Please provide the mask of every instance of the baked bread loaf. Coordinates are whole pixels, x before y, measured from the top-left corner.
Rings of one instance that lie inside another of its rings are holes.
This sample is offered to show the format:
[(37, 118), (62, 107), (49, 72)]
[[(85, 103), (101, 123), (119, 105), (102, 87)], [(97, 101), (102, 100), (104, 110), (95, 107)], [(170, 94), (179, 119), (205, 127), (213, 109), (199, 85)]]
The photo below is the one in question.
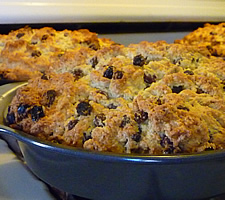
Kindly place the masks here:
[(111, 45), (115, 43), (109, 39), (102, 39), (98, 38), (97, 34), (85, 29), (72, 31), (68, 30), (58, 31), (50, 27), (46, 27), (39, 29), (33, 29), (29, 27), (26, 27), (13, 31), (6, 35), (0, 35), (0, 80), (3, 79), (14, 81), (26, 81), (31, 78), (50, 71), (60, 73), (62, 70), (70, 72), (74, 70), (74, 66), (86, 64), (86, 60), (94, 54), (96, 50), (101, 49), (102, 47)]
[(201, 46), (206, 47), (208, 48), (212, 55), (216, 56), (223, 57), (225, 58), (225, 23), (216, 24), (210, 24), (208, 23), (203, 26), (205, 27), (201, 27), (185, 36), (183, 39), (179, 39), (175, 40), (175, 43), (186, 44), (197, 45)]
[(201, 151), (225, 148), (225, 64), (224, 59), (211, 56), (209, 51), (205, 48), (181, 44), (169, 44), (164, 41), (153, 43), (144, 41), (138, 44), (132, 44), (127, 47), (120, 45), (106, 45), (96, 51), (89, 53), (84, 63), (75, 66), (76, 70), (71, 73), (63, 67), (40, 76), (35, 77), (29, 80), (27, 85), (20, 88), (10, 104), (6, 118), (10, 126), (49, 141), (92, 150), (122, 153), (152, 154), (156, 155), (165, 154), (202, 152)]

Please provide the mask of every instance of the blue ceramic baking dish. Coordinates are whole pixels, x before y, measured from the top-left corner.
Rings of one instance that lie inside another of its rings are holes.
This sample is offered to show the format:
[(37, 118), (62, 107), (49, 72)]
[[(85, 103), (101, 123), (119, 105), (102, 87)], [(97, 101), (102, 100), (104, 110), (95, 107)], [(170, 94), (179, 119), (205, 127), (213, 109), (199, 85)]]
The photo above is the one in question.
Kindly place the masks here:
[(25, 83), (11, 83), (0, 87), (0, 134), (6, 138), (18, 141), (20, 149), (27, 165), (35, 175), (47, 183), (63, 191), (79, 196), (94, 200), (187, 200), (202, 199), (211, 197), (225, 193), (225, 150), (215, 151), (209, 151), (193, 154), (169, 155), (161, 155), (157, 156), (145, 155), (117, 154), (89, 151), (82, 149), (64, 146), (41, 140), (25, 133), (7, 127), (4, 122), (5, 115), (9, 104), (17, 89)]

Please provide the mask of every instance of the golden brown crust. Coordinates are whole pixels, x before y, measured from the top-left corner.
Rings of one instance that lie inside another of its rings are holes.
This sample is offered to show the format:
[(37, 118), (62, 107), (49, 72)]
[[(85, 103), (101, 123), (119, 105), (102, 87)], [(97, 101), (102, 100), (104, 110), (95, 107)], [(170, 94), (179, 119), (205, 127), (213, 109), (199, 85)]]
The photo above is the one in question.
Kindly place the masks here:
[[(189, 45), (179, 44), (169, 44), (164, 41), (153, 43), (144, 41), (138, 44), (132, 44), (127, 47), (120, 45), (105, 45), (96, 51), (82, 46), (77, 50), (65, 52), (65, 57), (59, 57), (54, 71), (30, 79), (27, 85), (19, 89), (10, 106), (7, 118), (11, 127), (15, 127), (33, 135), (55, 142), (92, 150), (115, 152), (120, 153), (163, 154), (199, 152), (210, 149), (218, 149), (225, 148), (225, 102), (224, 95), (225, 81), (224, 60), (210, 55), (207, 49)], [(76, 57), (75, 62), (69, 64)], [(72, 66), (76, 61), (76, 66)]]
[(201, 27), (192, 32), (187, 35), (182, 39), (175, 40), (175, 43), (186, 44), (197, 45), (200, 47), (207, 47), (213, 56), (225, 57), (225, 23), (216, 24), (210, 24), (208, 23), (203, 26), (205, 27)]
[(102, 39), (98, 38), (97, 34), (85, 29), (83, 29), (72, 31), (68, 30), (58, 31), (50, 27), (46, 27), (39, 29), (33, 29), (29, 27), (25, 27), (11, 32), (7, 35), (0, 35), (0, 74), (4, 74), (5, 79), (17, 81), (24, 81), (35, 76), (41, 72), (54, 72), (59, 73), (68, 71), (72, 71), (73, 67), (79, 65), (86, 64), (95, 51), (107, 46), (115, 44), (111, 39)]

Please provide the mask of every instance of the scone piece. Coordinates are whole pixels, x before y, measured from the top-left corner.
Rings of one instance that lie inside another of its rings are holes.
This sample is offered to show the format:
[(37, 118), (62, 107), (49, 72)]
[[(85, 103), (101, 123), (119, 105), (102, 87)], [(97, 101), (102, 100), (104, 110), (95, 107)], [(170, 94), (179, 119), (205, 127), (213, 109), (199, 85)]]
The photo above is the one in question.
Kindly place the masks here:
[(53, 71), (59, 73), (67, 71), (72, 71), (74, 66), (85, 64), (87, 59), (94, 54), (94, 52), (103, 47), (112, 45), (114, 42), (108, 39), (103, 38), (103, 39), (98, 38), (97, 34), (85, 29), (82, 29), (73, 31), (69, 30), (57, 31), (50, 27), (46, 27), (38, 29), (33, 29), (29, 27), (25, 27), (11, 32), (7, 35), (0, 35), (0, 79), (6, 79), (14, 81), (24, 81), (37, 76), (44, 72), (48, 71), (52, 72)]
[[(46, 77), (38, 77), (29, 80), (28, 85), (24, 86), (18, 90), (9, 107), (7, 116), (7, 120), (10, 126), (38, 137), (42, 139), (62, 144), (93, 150), (109, 152), (124, 153), (155, 154), (153, 155), (168, 154), (200, 152), (209, 149), (221, 149), (225, 148), (225, 106), (223, 87), (220, 81), (213, 75), (188, 75), (182, 72), (174, 73), (165, 75), (161, 80), (157, 80), (147, 87), (142, 89), (136, 94), (132, 100), (121, 97), (110, 97), (109, 90), (103, 91), (97, 88), (91, 86), (90, 76), (86, 75), (77, 79), (70, 73), (51, 74)], [(198, 81), (205, 77), (202, 83), (202, 88), (208, 88), (200, 93), (198, 91)], [(211, 79), (216, 83), (211, 87)], [(217, 88), (218, 92), (212, 92)]]
[[(179, 72), (190, 75), (197, 74), (201, 74), (205, 71), (210, 72), (220, 79), (219, 81), (225, 81), (225, 69), (224, 71), (225, 64), (224, 60), (210, 55), (209, 51), (205, 48), (197, 48), (191, 45), (175, 44), (169, 44), (164, 41), (159, 41), (155, 43), (144, 41), (137, 44), (131, 44), (127, 47), (119, 46), (112, 46), (103, 48), (96, 52), (94, 57), (90, 59), (95, 61), (90, 74), (91, 80), (91, 86), (95, 87), (107, 92), (110, 98), (114, 98), (121, 97), (127, 100), (132, 100), (137, 95), (139, 91), (149, 87), (151, 84), (160, 80), (166, 75)], [(201, 88), (200, 83), (199, 81), (199, 87)]]
[[(82, 55), (78, 53), (82, 64), (75, 66), (73, 71), (56, 73), (45, 73), (41, 76), (30, 79), (28, 85), (19, 89), (8, 110), (7, 119), (10, 126), (24, 131), (35, 136), (54, 142), (92, 150), (123, 153), (155, 154), (153, 155), (200, 152), (209, 149), (220, 149), (225, 148), (225, 102), (224, 98), (225, 84), (225, 63), (223, 59), (212, 56), (206, 48), (197, 48), (191, 45), (179, 44), (169, 44), (163, 41), (154, 43), (148, 42), (142, 42), (138, 44), (132, 44), (127, 47), (112, 45), (103, 47), (93, 54), (87, 54), (86, 50)], [(85, 55), (89, 55), (86, 64), (83, 63)]]
[[(89, 77), (85, 76), (77, 80), (69, 73), (48, 75), (48, 79), (41, 77), (30, 79), (27, 85), (19, 89), (11, 104), (7, 115), (7, 119), (10, 126), (36, 136), (53, 142), (66, 144), (68, 145), (101, 151), (125, 152), (138, 147), (137, 143), (132, 138), (139, 130), (138, 125), (135, 121), (132, 113), (132, 109), (128, 106), (128, 102), (121, 98), (113, 99), (109, 99), (107, 93), (95, 88), (91, 87)], [(126, 150), (125, 144), (128, 146)]]
[(175, 40), (175, 43), (185, 44), (189, 44), (194, 45), (203, 46), (208, 48), (212, 55), (221, 57), (225, 57), (225, 23), (216, 24), (210, 24), (208, 23), (203, 26), (205, 27), (201, 27), (185, 36), (183, 39), (179, 39)]

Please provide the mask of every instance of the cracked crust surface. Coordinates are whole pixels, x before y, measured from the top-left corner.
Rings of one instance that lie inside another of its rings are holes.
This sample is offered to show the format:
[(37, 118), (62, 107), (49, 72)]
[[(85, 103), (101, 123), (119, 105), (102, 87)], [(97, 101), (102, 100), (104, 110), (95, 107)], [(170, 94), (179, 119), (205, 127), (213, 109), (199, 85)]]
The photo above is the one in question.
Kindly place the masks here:
[[(199, 152), (212, 149), (225, 149), (225, 100), (224, 96), (225, 84), (225, 63), (223, 59), (212, 56), (209, 51), (205, 48), (183, 44), (169, 44), (164, 41), (159, 41), (154, 43), (144, 41), (138, 44), (131, 44), (127, 47), (120, 45), (106, 45), (97, 50), (92, 50), (81, 47), (83, 51), (79, 63), (70, 71), (61, 69), (60, 73), (56, 70), (30, 79), (27, 85), (18, 90), (10, 105), (7, 117), (10, 126), (22, 130), (35, 136), (55, 142), (87, 149), (120, 153), (161, 154), (186, 153)], [(82, 56), (86, 59), (85, 63)]]
[(73, 31), (69, 30), (57, 31), (50, 27), (46, 27), (39, 29), (33, 29), (29, 27), (25, 27), (20, 29), (12, 31), (7, 35), (0, 35), (0, 78), (15, 81), (25, 81), (33, 77), (35, 77), (45, 72), (54, 72), (58, 73), (65, 72), (71, 72), (74, 68), (74, 66), (87, 64), (86, 63), (91, 56), (99, 49), (105, 46), (109, 46), (115, 43), (109, 39), (104, 39), (98, 38), (97, 34), (85, 29), (75, 30)]
[(203, 26), (205, 27), (200, 27), (187, 35), (182, 39), (179, 39), (175, 40), (175, 43), (186, 44), (196, 45), (206, 47), (208, 48), (212, 55), (216, 56), (223, 57), (225, 58), (225, 23), (215, 24), (210, 24), (208, 23)]

